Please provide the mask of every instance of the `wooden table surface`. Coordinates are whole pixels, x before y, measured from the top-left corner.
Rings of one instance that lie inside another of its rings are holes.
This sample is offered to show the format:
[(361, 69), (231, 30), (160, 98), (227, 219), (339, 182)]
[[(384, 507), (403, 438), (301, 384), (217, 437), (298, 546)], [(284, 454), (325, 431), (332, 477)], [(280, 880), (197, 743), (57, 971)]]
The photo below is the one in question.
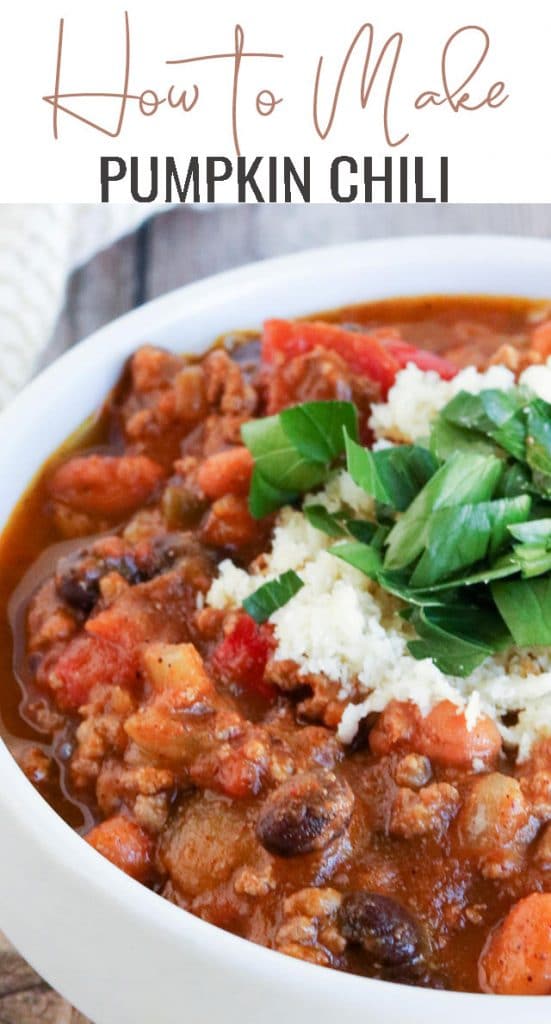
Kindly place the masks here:
[[(424, 206), (397, 207), (321, 206), (231, 206), (201, 211), (190, 208), (173, 209), (163, 213), (132, 235), (102, 253), (73, 275), (68, 284), (66, 302), (44, 361), (48, 361), (97, 328), (138, 305), (169, 290), (210, 274), (248, 262), (316, 246), (376, 237), (457, 232), (518, 234), (551, 237), (551, 206)], [(0, 935), (0, 1024), (86, 1024), (85, 1018), (45, 984)]]

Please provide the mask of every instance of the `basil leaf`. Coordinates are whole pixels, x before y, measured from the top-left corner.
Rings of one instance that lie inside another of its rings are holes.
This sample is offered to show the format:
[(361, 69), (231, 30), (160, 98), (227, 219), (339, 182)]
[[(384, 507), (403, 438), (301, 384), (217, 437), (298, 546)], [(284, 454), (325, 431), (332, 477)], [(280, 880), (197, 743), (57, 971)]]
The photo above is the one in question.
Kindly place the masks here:
[(413, 445), (401, 445), (374, 452), (359, 445), (347, 436), (346, 441), (347, 469), (355, 483), (376, 500), (399, 511), (404, 511), (438, 468), (438, 464), (434, 456), (428, 449)]
[(273, 416), (244, 423), (241, 429), (242, 439), (255, 460), (255, 467), (264, 479), (269, 482), (272, 486), (288, 493), (306, 491), (319, 485), (326, 477), (326, 467), (319, 464), (310, 462), (304, 458), (291, 442), (284, 430), (279, 416)]
[(426, 548), (411, 578), (411, 584), (415, 587), (426, 588), (453, 575), (459, 570), (476, 564), (488, 556), (493, 557), (503, 544), (508, 535), (508, 524), (523, 521), (530, 515), (531, 499), (527, 496), (464, 505), (454, 508), (447, 508), (436, 511), (429, 519)]
[(361, 520), (347, 519), (346, 524), (348, 532), (357, 540), (365, 544), (373, 543), (377, 537), (377, 542), (375, 546), (379, 547), (382, 546), (382, 541), (388, 532), (388, 528), (379, 526), (376, 522)]
[(492, 435), (495, 441), (504, 449), (520, 461), (524, 460), (526, 456), (526, 421), (524, 411), (521, 410), (511, 417), (509, 421), (500, 428), (493, 431)]
[(490, 499), (502, 472), (502, 463), (496, 457), (458, 453), (450, 458), (431, 478), (390, 532), (385, 560), (385, 569), (402, 569), (414, 562), (425, 547), (428, 535), (428, 525), (431, 514), (441, 508), (461, 505), (466, 502), (478, 502)]
[(527, 428), (526, 451), (526, 459), (534, 474), (534, 480), (537, 481), (538, 488), (546, 494), (551, 493), (551, 406), (539, 398), (531, 403), (526, 413)]
[[(500, 558), (492, 565), (472, 573), (452, 578), (446, 581), (433, 585), (426, 591), (417, 591), (421, 594), (442, 594), (452, 589), (474, 586), (479, 584), (488, 585), (492, 580), (507, 577), (521, 571), (519, 562), (513, 553), (507, 553)], [(411, 593), (416, 594), (415, 589)]]
[(386, 591), (410, 604), (422, 606), (439, 605), (446, 604), (452, 599), (454, 595), (445, 595), (440, 596), (433, 590), (423, 590), (412, 588), (409, 584), (407, 576), (401, 573), (396, 573), (380, 571), (377, 576), (377, 581)]
[(528, 493), (535, 493), (535, 489), (529, 471), (525, 465), (518, 463), (513, 463), (505, 467), (504, 471), (495, 493), (495, 498), (508, 497), (514, 497)]
[(514, 538), (519, 540), (526, 544), (530, 544), (534, 543), (538, 544), (551, 539), (551, 518), (542, 518), (509, 525), (508, 529)]
[(358, 438), (358, 423), (356, 407), (351, 403), (340, 401), (315, 401), (301, 404), (284, 410), (280, 414), (281, 425), (287, 437), (298, 452), (307, 460), (327, 464), (333, 460), (344, 451), (343, 429), (351, 438)]
[(265, 479), (260, 471), (255, 466), (252, 477), (249, 494), (249, 509), (253, 517), (259, 519), (272, 513), (283, 506), (294, 502), (298, 497), (297, 492), (289, 492), (273, 486), (269, 481)]
[(275, 579), (264, 584), (243, 601), (243, 607), (252, 618), (259, 623), (267, 621), (273, 612), (284, 606), (304, 585), (302, 580), (293, 570), (289, 570)]
[(359, 570), (372, 579), (376, 579), (381, 566), (381, 557), (380, 552), (368, 545), (360, 543), (348, 542), (345, 542), (332, 546), (329, 550), (331, 554), (337, 557)]
[(527, 396), (523, 389), (514, 388), (507, 391), (495, 389), (487, 389), (477, 395), (461, 392), (442, 410), (441, 415), (448, 422), (493, 438), (500, 446), (520, 460), (524, 460), (526, 429), (523, 409), (527, 402)]
[(303, 506), (303, 513), (310, 524), (317, 529), (331, 537), (338, 538), (346, 536), (347, 531), (340, 521), (337, 515), (330, 513), (323, 505), (315, 504), (311, 504)]
[(510, 641), (510, 636), (503, 622), (494, 610), (471, 606), (456, 605), (415, 609), (410, 620), (421, 640), (411, 641), (407, 644), (411, 654), (418, 660), (429, 656), (439, 669), (447, 674), (463, 677), (468, 675), (489, 656), (504, 648)]
[(551, 577), (541, 579), (510, 581), (506, 583), (501, 581), (493, 584), (491, 588), (493, 598), (502, 617), (509, 629), (515, 643), (519, 646), (551, 645)]
[(430, 439), (430, 449), (437, 459), (444, 461), (456, 452), (462, 451), (469, 453), (473, 453), (503, 457), (504, 453), (493, 441), (466, 428), (447, 421), (443, 416), (437, 416), (432, 425)]
[(355, 484), (360, 487), (371, 497), (385, 505), (391, 505), (392, 501), (384, 482), (379, 476), (373, 452), (357, 443), (346, 434), (345, 439), (345, 445), (347, 465), (347, 470)]
[(523, 578), (530, 578), (542, 575), (551, 570), (551, 553), (545, 545), (531, 544), (516, 545), (514, 549), (516, 559), (521, 569)]

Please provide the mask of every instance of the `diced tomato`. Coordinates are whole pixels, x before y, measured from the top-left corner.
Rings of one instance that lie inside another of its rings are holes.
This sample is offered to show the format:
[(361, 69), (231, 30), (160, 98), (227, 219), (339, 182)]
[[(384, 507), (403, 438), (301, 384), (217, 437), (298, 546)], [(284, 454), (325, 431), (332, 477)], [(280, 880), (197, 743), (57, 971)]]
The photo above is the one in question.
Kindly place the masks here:
[(79, 636), (71, 641), (52, 668), (49, 677), (49, 682), (59, 706), (64, 709), (78, 708), (88, 700), (92, 688), (99, 683), (110, 683), (124, 687), (130, 687), (136, 682), (138, 669), (135, 657), (129, 652), (99, 637)]
[(317, 322), (297, 322), (278, 320), (267, 320), (264, 325), (262, 344), (262, 359), (269, 363), (278, 363), (313, 350), (318, 347), (329, 349), (338, 353), (355, 372), (363, 374), (380, 385), (385, 394), (392, 385), (400, 364), (376, 336), (347, 330), (336, 325)]
[(272, 633), (269, 626), (257, 624), (250, 615), (243, 613), (238, 618), (231, 632), (220, 643), (213, 653), (213, 668), (225, 682), (237, 684), (249, 692), (257, 694), (267, 699), (274, 699), (277, 689), (264, 680), (266, 665), (274, 644)]
[(402, 339), (396, 338), (389, 339), (385, 344), (388, 349), (397, 360), (401, 368), (406, 367), (409, 363), (413, 363), (423, 371), (433, 370), (438, 373), (440, 377), (446, 380), (452, 379), (458, 373), (458, 367), (448, 360), (436, 354), (426, 350), (417, 348)]
[(450, 362), (430, 352), (418, 349), (399, 338), (394, 331), (385, 328), (369, 332), (351, 331), (337, 325), (320, 322), (301, 322), (278, 320), (267, 320), (264, 325), (262, 344), (263, 362), (277, 364), (320, 347), (336, 352), (354, 372), (364, 375), (380, 385), (384, 397), (393, 384), (398, 371), (406, 366), (408, 362), (413, 362), (423, 369), (433, 369), (446, 379), (453, 377), (457, 371)]

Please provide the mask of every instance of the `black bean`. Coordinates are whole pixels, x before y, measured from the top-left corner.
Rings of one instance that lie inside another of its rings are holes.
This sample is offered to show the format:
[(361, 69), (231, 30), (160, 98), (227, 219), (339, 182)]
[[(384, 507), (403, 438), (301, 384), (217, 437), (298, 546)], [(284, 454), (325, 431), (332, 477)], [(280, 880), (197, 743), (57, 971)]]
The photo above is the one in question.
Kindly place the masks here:
[(391, 966), (403, 965), (419, 958), (421, 947), (419, 930), (413, 918), (407, 910), (391, 898), (379, 894), (362, 891), (358, 891), (345, 896), (339, 911), (339, 922), (343, 937), (353, 944), (361, 945), (371, 962)]
[(70, 571), (57, 579), (57, 590), (61, 598), (72, 608), (87, 615), (94, 607), (99, 597), (99, 582), (101, 575), (99, 569), (85, 571), (82, 575), (75, 571)]
[(296, 774), (272, 792), (261, 808), (256, 827), (256, 834), (259, 841), (270, 853), (284, 857), (291, 857), (324, 849), (328, 844), (345, 830), (351, 818), (354, 800), (352, 791), (346, 782), (338, 780), (331, 771), (320, 769)]
[(134, 558), (131, 554), (126, 554), (119, 557), (109, 557), (101, 561), (101, 575), (105, 575), (110, 572), (116, 572), (132, 585), (142, 582), (146, 579), (146, 575), (139, 569)]

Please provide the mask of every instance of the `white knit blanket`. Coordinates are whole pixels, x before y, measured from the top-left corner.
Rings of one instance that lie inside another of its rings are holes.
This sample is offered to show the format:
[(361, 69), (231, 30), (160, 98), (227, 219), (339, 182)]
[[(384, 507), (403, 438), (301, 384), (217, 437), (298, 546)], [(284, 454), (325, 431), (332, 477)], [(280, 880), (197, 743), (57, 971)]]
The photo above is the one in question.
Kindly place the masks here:
[(76, 205), (0, 204), (0, 407), (4, 405), (31, 376), (41, 353), (47, 345), (63, 303), (67, 279), (72, 270), (86, 261), (95, 253), (138, 225), (151, 214), (151, 207), (146, 214), (142, 208), (124, 205)]

